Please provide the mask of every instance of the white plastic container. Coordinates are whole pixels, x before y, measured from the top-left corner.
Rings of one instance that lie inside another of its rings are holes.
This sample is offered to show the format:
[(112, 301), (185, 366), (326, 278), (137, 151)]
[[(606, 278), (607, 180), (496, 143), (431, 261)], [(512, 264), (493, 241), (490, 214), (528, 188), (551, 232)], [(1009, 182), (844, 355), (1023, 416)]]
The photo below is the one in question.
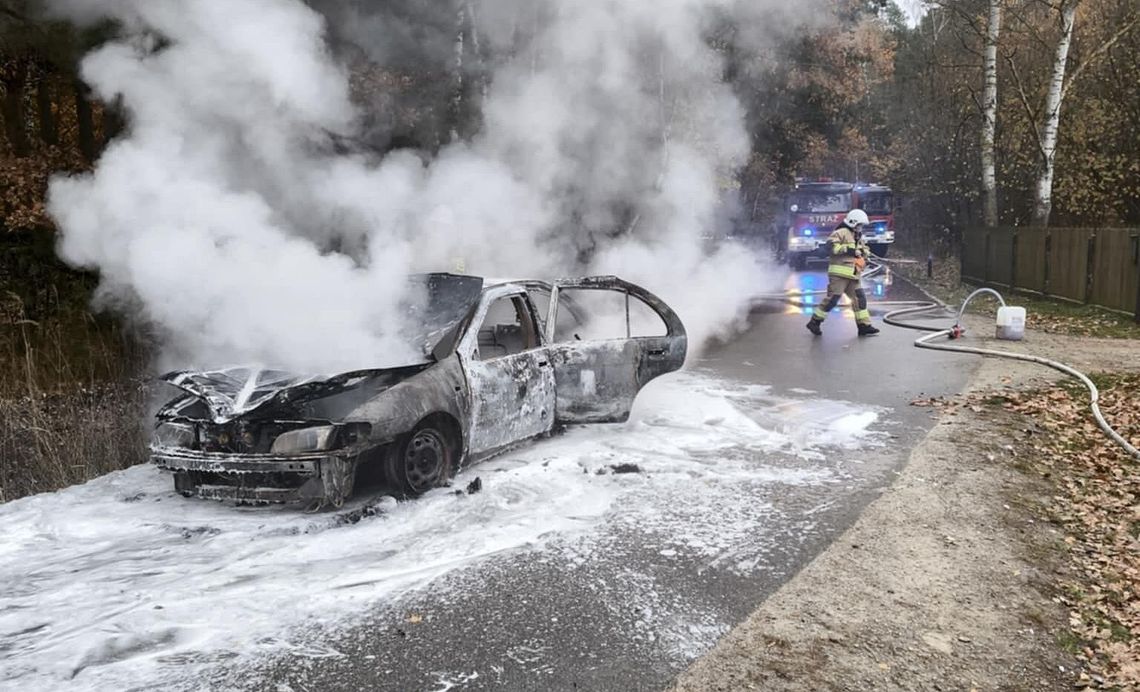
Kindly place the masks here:
[(1004, 340), (1019, 341), (1023, 339), (1026, 320), (1026, 311), (1025, 307), (1005, 306), (998, 309), (996, 321), (996, 338)]

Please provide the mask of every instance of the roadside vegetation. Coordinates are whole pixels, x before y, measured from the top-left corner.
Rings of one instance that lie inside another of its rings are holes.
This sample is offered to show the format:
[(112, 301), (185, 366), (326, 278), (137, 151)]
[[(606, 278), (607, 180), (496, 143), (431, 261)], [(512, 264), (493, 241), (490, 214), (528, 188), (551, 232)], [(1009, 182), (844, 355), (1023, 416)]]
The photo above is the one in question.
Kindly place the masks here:
[[(1060, 581), (1056, 600), (1069, 608), (1071, 636), (1061, 643), (1089, 665), (1088, 686), (1136, 690), (1140, 685), (1140, 591), (1140, 461), (1130, 457), (1099, 431), (1088, 413), (1087, 394), (1079, 385), (1068, 383), (1058, 389), (1022, 394), (1006, 394), (992, 402), (1023, 417), (1026, 423), (1019, 443), (1027, 453), (1020, 456), (1029, 469), (1055, 485), (1054, 503), (1048, 508), (1052, 520), (1063, 529), (1063, 542), (1074, 576)], [(1102, 395), (1101, 408), (1109, 422), (1130, 442), (1140, 445), (1140, 375), (1096, 377)]]
[(122, 469), (146, 460), (148, 385), (127, 364), (133, 363), (135, 347), (123, 343), (124, 335), (119, 326), (105, 324), (89, 315), (76, 324), (67, 318), (51, 317), (38, 321), (26, 320), (5, 324), (0, 345), (0, 366), (5, 374), (0, 387), (0, 502), (81, 483), (111, 471)]
[(95, 279), (70, 270), (50, 258), (50, 247), (16, 247), (0, 242), (0, 375), (0, 502), (71, 485), (145, 460), (145, 420), (147, 393), (141, 377), (147, 357), (145, 347), (119, 322), (104, 314), (94, 314), (88, 305)]
[[(1027, 328), (1047, 333), (1074, 336), (1125, 339), (1140, 339), (1140, 325), (1132, 316), (1091, 305), (1083, 305), (1061, 300), (998, 288), (1008, 303), (1025, 307), (1027, 311)], [(892, 271), (921, 287), (935, 297), (953, 307), (959, 306), (978, 286), (961, 282), (959, 261), (954, 257), (935, 259), (931, 278), (927, 276), (926, 259), (902, 256), (890, 264)], [(980, 296), (968, 306), (968, 313), (994, 315), (998, 306), (997, 301), (990, 296)]]

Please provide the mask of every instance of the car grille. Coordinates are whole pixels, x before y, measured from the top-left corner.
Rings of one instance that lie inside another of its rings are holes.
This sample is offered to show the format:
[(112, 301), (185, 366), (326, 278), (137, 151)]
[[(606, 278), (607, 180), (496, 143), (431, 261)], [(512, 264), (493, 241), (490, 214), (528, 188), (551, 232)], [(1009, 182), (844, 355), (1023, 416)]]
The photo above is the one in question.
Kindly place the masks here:
[(201, 423), (197, 424), (197, 449), (204, 452), (249, 454), (268, 453), (276, 437), (285, 432), (307, 426), (307, 423), (291, 423), (244, 421), (233, 421), (225, 424)]

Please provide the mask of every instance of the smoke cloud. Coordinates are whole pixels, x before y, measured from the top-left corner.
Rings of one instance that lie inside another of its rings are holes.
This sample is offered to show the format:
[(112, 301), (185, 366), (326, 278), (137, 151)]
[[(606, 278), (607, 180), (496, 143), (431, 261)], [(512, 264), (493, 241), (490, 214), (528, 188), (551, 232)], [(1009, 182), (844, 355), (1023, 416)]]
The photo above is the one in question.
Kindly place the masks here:
[[(125, 37), (97, 49), (82, 62), (83, 78), (108, 102), (118, 99), (128, 113), (129, 131), (109, 146), (92, 174), (53, 180), (48, 207), (61, 226), (60, 254), (66, 261), (101, 272), (100, 300), (136, 315), (163, 334), (165, 365), (215, 366), (248, 361), (314, 373), (396, 364), (416, 357), (402, 336), (405, 274), (462, 268), (475, 275), (546, 277), (612, 272), (647, 287), (678, 309), (695, 343), (740, 326), (752, 294), (772, 287), (772, 271), (735, 246), (709, 247), (706, 238), (724, 234), (734, 221), (734, 174), (750, 153), (743, 109), (723, 77), (724, 57), (707, 38), (719, 21), (747, 25), (746, 40), (768, 41), (774, 8), (725, 0), (581, 0), (484, 0), (468, 2), (311, 3), (289, 0), (52, 0), (56, 11), (79, 21), (111, 16), (125, 26)], [(378, 154), (361, 142), (394, 142), (391, 122), (352, 98), (345, 46), (394, 73), (417, 64), (453, 77), (422, 85), (436, 105), (422, 116), (447, 125), (447, 115), (477, 104), (476, 117), (454, 121), (436, 144)]]

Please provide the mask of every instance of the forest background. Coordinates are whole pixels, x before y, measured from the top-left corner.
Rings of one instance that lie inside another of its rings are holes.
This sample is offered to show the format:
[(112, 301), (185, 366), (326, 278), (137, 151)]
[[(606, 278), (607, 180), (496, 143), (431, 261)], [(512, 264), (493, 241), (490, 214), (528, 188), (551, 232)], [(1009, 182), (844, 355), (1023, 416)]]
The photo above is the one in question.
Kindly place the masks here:
[[(724, 56), (723, 81), (732, 86), (747, 112), (752, 154), (734, 179), (722, 182), (737, 228), (763, 228), (779, 210), (780, 195), (800, 176), (888, 183), (896, 192), (900, 246), (917, 254), (954, 254), (964, 228), (980, 226), (1139, 226), (1140, 212), (1140, 10), (1134, 0), (938, 0), (916, 16), (881, 0), (829, 0), (828, 15), (782, 35), (762, 50), (739, 38), (745, 29), (728, 21), (709, 23), (706, 42)], [(90, 307), (98, 277), (65, 266), (55, 258), (55, 225), (45, 209), (50, 178), (91, 170), (106, 145), (131, 125), (120, 104), (96, 101), (80, 77), (81, 56), (119, 34), (113, 22), (79, 27), (48, 16), (35, 0), (0, 0), (0, 459), (37, 459), (36, 464), (0, 464), (0, 501), (76, 482), (141, 460), (145, 398), (139, 378), (147, 361), (146, 330)], [(351, 75), (353, 97), (366, 115), (363, 146), (378, 154), (404, 147), (431, 153), (480, 131), (480, 102), (489, 73), (477, 42), (463, 40), (470, 27), (466, 0), (432, 2), (432, 36), (454, 37), (453, 59), (413, 63), (362, 52), (330, 22), (329, 45)], [(421, 0), (385, 0), (385, 13), (425, 16)], [(309, 0), (322, 13), (334, 13), (334, 0)]]

